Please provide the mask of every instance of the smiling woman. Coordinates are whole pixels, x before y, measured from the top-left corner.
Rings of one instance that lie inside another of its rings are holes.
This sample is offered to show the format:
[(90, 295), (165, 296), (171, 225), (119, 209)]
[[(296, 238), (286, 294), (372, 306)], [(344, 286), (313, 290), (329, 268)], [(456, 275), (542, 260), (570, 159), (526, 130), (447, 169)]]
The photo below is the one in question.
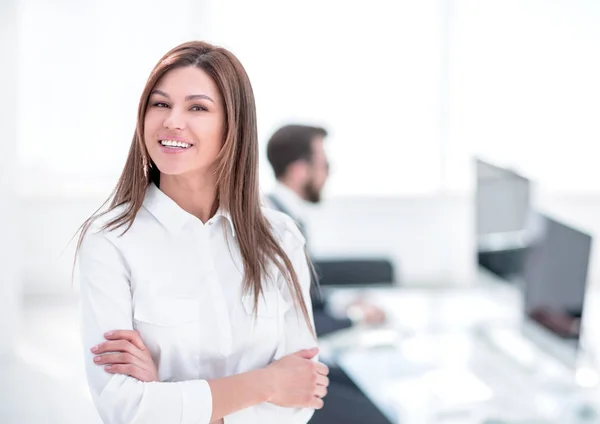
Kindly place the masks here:
[(105, 423), (206, 423), (222, 420), (226, 423), (307, 423), (314, 409), (322, 407), (328, 383), (327, 367), (315, 361), (317, 352), (309, 294), (311, 278), (302, 235), (288, 216), (260, 207), (258, 187), (258, 151), (255, 104), (252, 89), (244, 68), (230, 51), (200, 42), (189, 42), (169, 51), (154, 68), (140, 99), (137, 125), (124, 170), (110, 199), (108, 209), (97, 212), (83, 224), (78, 246), (82, 301), (82, 328), (88, 378), (95, 404)]

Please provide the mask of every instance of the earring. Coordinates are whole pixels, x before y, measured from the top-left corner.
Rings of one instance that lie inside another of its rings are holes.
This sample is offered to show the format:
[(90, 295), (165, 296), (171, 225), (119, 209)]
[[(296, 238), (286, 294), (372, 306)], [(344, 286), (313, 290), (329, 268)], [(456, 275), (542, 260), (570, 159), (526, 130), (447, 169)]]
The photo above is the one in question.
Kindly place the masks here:
[(146, 180), (147, 181), (148, 181), (151, 165), (151, 161), (148, 160), (148, 156), (147, 153), (144, 148), (144, 150), (142, 150), (142, 163), (144, 176)]

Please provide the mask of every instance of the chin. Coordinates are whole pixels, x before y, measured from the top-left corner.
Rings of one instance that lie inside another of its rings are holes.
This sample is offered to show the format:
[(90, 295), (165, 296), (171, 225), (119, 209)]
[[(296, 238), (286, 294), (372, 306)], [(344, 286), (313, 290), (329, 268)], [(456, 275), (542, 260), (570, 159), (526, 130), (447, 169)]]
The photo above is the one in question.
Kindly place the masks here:
[(177, 164), (156, 163), (155, 161), (157, 167), (161, 174), (168, 175), (173, 175), (173, 176), (185, 174), (190, 171), (189, 167), (183, 167)]
[(321, 198), (320, 194), (318, 194), (312, 193), (312, 194), (306, 197), (306, 199), (309, 203), (316, 204), (320, 203), (321, 202)]
[(182, 163), (176, 163), (176, 161), (158, 161), (160, 162), (155, 162), (158, 169), (161, 174), (169, 176), (200, 175), (198, 176), (204, 175), (210, 168), (210, 166), (202, 165), (193, 165)]

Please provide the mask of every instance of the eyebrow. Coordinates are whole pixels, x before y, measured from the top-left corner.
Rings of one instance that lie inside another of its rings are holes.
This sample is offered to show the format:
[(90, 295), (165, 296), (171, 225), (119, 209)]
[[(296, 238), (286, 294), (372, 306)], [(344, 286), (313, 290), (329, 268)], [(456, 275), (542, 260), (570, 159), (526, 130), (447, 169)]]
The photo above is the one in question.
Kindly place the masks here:
[[(203, 99), (208, 100), (214, 103), (215, 103), (213, 99), (210, 97), (204, 94), (196, 94), (192, 95), (189, 95), (185, 97), (186, 102), (187, 101)], [(153, 94), (157, 94), (162, 96), (170, 100), (170, 96), (166, 93), (160, 90), (156, 89), (151, 92), (151, 96)]]

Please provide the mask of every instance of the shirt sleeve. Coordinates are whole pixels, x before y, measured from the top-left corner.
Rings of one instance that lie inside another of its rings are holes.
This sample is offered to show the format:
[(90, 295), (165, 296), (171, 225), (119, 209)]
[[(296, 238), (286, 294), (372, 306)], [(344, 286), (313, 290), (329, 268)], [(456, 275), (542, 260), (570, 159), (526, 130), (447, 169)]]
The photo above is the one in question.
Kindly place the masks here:
[[(290, 306), (284, 317), (284, 337), (280, 342), (274, 360), (301, 350), (316, 346), (317, 342), (313, 334), (314, 325), (310, 294), (311, 280), (311, 273), (306, 255), (304, 238), (297, 229), (291, 220), (288, 229), (288, 233), (284, 235), (283, 244), (296, 273), (302, 290), (303, 299), (309, 314), (311, 329), (307, 324), (300, 307), (295, 307), (292, 295), (285, 280), (281, 276), (278, 285), (281, 289), (282, 297)], [(273, 424), (287, 423), (292, 424), (304, 424), (308, 422), (314, 413), (314, 408), (285, 408), (269, 403), (264, 403), (237, 412), (224, 418), (224, 424), (246, 424), (250, 423)]]
[(107, 373), (103, 367), (94, 363), (91, 347), (105, 341), (104, 333), (110, 330), (132, 329), (132, 298), (130, 288), (130, 271), (120, 251), (104, 232), (93, 232), (91, 227), (83, 241), (78, 254), (79, 273), (78, 277), (81, 289), (81, 328), (85, 365), (88, 382), (94, 403), (102, 419), (105, 424), (162, 424), (167, 423), (194, 424), (209, 423), (212, 412), (212, 397), (209, 385), (205, 380), (196, 380), (180, 382), (142, 382), (129, 376)]

